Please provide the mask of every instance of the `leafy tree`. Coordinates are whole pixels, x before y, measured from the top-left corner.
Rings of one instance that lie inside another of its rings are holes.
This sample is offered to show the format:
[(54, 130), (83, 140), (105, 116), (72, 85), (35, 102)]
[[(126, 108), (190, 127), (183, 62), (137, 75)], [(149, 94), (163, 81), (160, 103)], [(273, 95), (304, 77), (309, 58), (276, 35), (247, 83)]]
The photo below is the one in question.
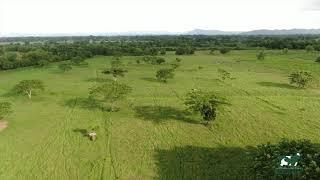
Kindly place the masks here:
[(85, 59), (79, 56), (75, 56), (77, 57), (73, 57), (71, 60), (71, 62), (75, 65), (79, 65), (83, 63), (84, 63), (84, 61)]
[(177, 47), (175, 54), (178, 55), (189, 55), (194, 54), (195, 50), (194, 48), (190, 47), (179, 47), (178, 49)]
[(231, 73), (223, 69), (220, 69), (219, 67), (218, 72), (219, 76), (222, 81), (223, 79), (223, 81), (227, 79), (231, 79)]
[(176, 68), (180, 67), (180, 63), (172, 63), (170, 64), (173, 70), (174, 69), (178, 69)]
[(165, 55), (166, 53), (166, 49), (161, 49), (160, 52), (161, 55)]
[(317, 56), (316, 62), (320, 63), (320, 55), (318, 58)]
[(305, 46), (307, 47), (305, 48), (307, 52), (311, 52), (315, 50), (313, 46), (311, 45), (307, 45), (309, 46)]
[(223, 47), (219, 49), (220, 53), (222, 54), (226, 54), (230, 52), (230, 49), (225, 47)]
[(19, 82), (19, 83), (15, 85), (14, 90), (14, 91), (19, 94), (23, 94), (27, 95), (31, 100), (33, 94), (38, 93), (36, 92), (44, 91), (45, 87), (44, 88), (44, 83), (40, 80), (23, 80)]
[(166, 83), (168, 79), (172, 79), (174, 76), (174, 70), (172, 69), (167, 68), (165, 69), (161, 69), (156, 72), (156, 78), (161, 82), (162, 82)]
[(304, 71), (296, 71), (298, 72), (294, 72), (289, 76), (290, 84), (296, 84), (299, 88), (303, 88), (307, 86), (313, 79), (313, 77), (310, 72)]
[(259, 52), (258, 53), (256, 56), (258, 60), (264, 60), (266, 55), (267, 54), (263, 51), (265, 50), (263, 50)]
[(39, 67), (43, 67), (49, 65), (49, 62), (46, 60), (41, 60), (37, 62), (37, 64)]
[(62, 64), (58, 64), (60, 65), (58, 66), (60, 70), (63, 70), (61, 71), (66, 72), (72, 70), (72, 66), (68, 63), (60, 63)]
[(289, 50), (288, 48), (284, 48), (282, 51), (283, 54), (288, 54)]
[(194, 112), (196, 112), (200, 113), (204, 121), (205, 121), (207, 125), (208, 123), (216, 118), (217, 110), (218, 106), (222, 104), (225, 104), (226, 102), (223, 98), (216, 96), (214, 92), (205, 92), (200, 90), (194, 89), (191, 90), (191, 91), (187, 93), (187, 96), (185, 101), (185, 105), (188, 106), (188, 109)]
[(0, 102), (0, 119), (1, 121), (4, 117), (5, 116), (11, 113), (12, 113), (13, 109), (12, 111), (12, 104), (8, 102)]
[(109, 74), (107, 75), (111, 74), (113, 76), (114, 80), (115, 81), (116, 81), (118, 77), (123, 77), (126, 75), (124, 74), (128, 72), (128, 70), (126, 70), (120, 60), (116, 60), (111, 62), (111, 68), (106, 69), (101, 72), (104, 74)]
[(90, 97), (111, 105), (111, 111), (114, 111), (115, 109), (114, 104), (115, 102), (124, 98), (132, 91), (132, 88), (129, 86), (125, 84), (120, 83), (115, 81), (109, 81), (105, 83), (104, 84), (92, 87), (89, 91), (89, 95)]

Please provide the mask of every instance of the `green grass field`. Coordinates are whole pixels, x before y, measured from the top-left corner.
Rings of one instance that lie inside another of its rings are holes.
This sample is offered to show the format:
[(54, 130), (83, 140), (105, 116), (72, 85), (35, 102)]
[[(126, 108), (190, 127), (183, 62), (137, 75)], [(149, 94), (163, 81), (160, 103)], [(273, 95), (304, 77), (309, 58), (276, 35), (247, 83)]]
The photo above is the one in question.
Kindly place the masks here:
[[(88, 88), (96, 84), (96, 78), (107, 77), (99, 72), (110, 64), (112, 57), (97, 57), (87, 60), (89, 67), (75, 67), (69, 72), (61, 73), (55, 64), (45, 68), (27, 68), (0, 72), (0, 100), (13, 102), (14, 113), (7, 117), (8, 128), (0, 133), (0, 179), (142, 179), (225, 179), (236, 178), (251, 179), (252, 175), (248, 166), (250, 159), (249, 154), (253, 147), (262, 143), (278, 141), (282, 138), (297, 139), (305, 138), (318, 143), (320, 134), (320, 91), (317, 79), (309, 88), (300, 90), (288, 84), (288, 75), (295, 70), (307, 70), (312, 72), (316, 78), (320, 77), (320, 65), (314, 62), (318, 54), (301, 51), (290, 51), (286, 56), (279, 51), (269, 51), (265, 60), (256, 60), (256, 51), (234, 51), (226, 55), (211, 55), (207, 52), (199, 52), (191, 56), (182, 56), (182, 64), (176, 71), (174, 79), (165, 84), (158, 83), (155, 78), (155, 70), (168, 65), (155, 66), (135, 63), (136, 57), (122, 57), (130, 72), (124, 77), (117, 80), (132, 87), (133, 91), (126, 99), (119, 102), (120, 111), (110, 113), (81, 107), (81, 99), (88, 97)], [(214, 91), (228, 98), (230, 105), (223, 106), (216, 119), (209, 128), (200, 123), (201, 117), (195, 114), (190, 114), (185, 111), (184, 100), (185, 95), (191, 88), (198, 88)], [(25, 79), (42, 79), (46, 85), (46, 91), (30, 100), (23, 96), (11, 96), (7, 93), (18, 82)], [(92, 143), (83, 135), (92, 123), (99, 123), (98, 140)], [(217, 68), (227, 69), (235, 79), (223, 82), (218, 79)], [(173, 62), (177, 56), (170, 53), (165, 56), (168, 62)]]

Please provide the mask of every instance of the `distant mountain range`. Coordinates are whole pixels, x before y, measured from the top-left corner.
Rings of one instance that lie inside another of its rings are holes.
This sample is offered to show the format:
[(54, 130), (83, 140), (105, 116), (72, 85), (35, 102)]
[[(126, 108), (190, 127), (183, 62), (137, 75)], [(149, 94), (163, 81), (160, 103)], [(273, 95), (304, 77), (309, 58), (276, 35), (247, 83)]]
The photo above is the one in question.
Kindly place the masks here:
[(0, 31), (0, 37), (20, 37), (25, 36), (23, 37), (30, 36), (88, 36), (92, 35), (97, 36), (133, 36), (152, 35), (156, 36), (157, 35), (320, 35), (320, 29), (283, 29), (269, 30), (265, 29), (249, 31), (228, 31), (212, 30), (198, 29), (194, 29), (194, 30), (186, 32), (178, 32), (156, 31), (139, 31), (117, 32), (110, 32), (102, 33), (104, 32), (98, 33), (69, 33), (49, 34), (51, 33), (43, 34), (36, 34), (38, 33), (29, 34), (19, 33), (3, 34), (2, 35)]
[(190, 35), (314, 35), (319, 34), (320, 36), (320, 29), (293, 29), (271, 30), (264, 29), (258, 30), (248, 31), (244, 32), (234, 31), (226, 31), (212, 30), (208, 30), (197, 29), (190, 31), (183, 34)]

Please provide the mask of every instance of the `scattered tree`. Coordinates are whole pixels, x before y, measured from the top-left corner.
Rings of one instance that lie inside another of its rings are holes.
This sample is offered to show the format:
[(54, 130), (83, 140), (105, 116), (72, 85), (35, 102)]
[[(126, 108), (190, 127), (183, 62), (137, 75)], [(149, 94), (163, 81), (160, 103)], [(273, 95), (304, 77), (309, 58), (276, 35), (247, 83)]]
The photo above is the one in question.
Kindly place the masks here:
[(194, 48), (190, 47), (180, 47), (176, 49), (176, 53), (174, 54), (179, 55), (189, 55), (194, 54), (195, 50)]
[(23, 94), (27, 95), (31, 100), (33, 94), (35, 94), (41, 91), (44, 91), (44, 83), (40, 80), (23, 80), (14, 86), (14, 91), (19, 94)]
[(307, 52), (313, 52), (315, 50), (313, 46), (311, 45), (307, 45), (309, 46), (305, 46), (307, 47), (305, 48)]
[(221, 47), (223, 48), (219, 48), (221, 49), (219, 50), (221, 54), (226, 54), (230, 52), (230, 49), (225, 47)]
[(166, 53), (166, 49), (161, 49), (160, 52), (161, 55), (165, 55)]
[(156, 74), (156, 78), (161, 82), (162, 82), (166, 83), (168, 79), (172, 79), (174, 76), (174, 71), (173, 69), (165, 68), (167, 69), (162, 69), (158, 70)]
[(43, 67), (49, 65), (49, 62), (46, 60), (41, 60), (37, 62), (37, 64), (39, 67)]
[(114, 81), (117, 81), (118, 76), (119, 77), (124, 77), (125, 75), (125, 73), (129, 72), (125, 69), (120, 60), (116, 60), (111, 62), (111, 68), (106, 69), (101, 72), (104, 74), (111, 74), (113, 77)]
[(116, 111), (118, 108), (115, 107), (114, 104), (117, 101), (126, 97), (132, 90), (133, 89), (129, 86), (125, 84), (120, 83), (115, 81), (110, 81), (101, 85), (95, 86), (91, 88), (90, 87), (89, 97), (110, 105), (110, 111)]
[(13, 109), (12, 111), (12, 104), (8, 102), (0, 102), (0, 120), (1, 120), (7, 115), (11, 113), (12, 113)]
[(176, 68), (180, 67), (180, 63), (172, 63), (170, 64), (173, 70), (174, 69), (178, 69)]
[(231, 79), (231, 73), (223, 69), (220, 69), (219, 67), (218, 72), (219, 76), (222, 81), (223, 81), (227, 79)]
[(296, 72), (295, 72), (291, 74), (290, 74), (289, 78), (290, 82), (290, 84), (296, 84), (299, 88), (303, 88), (307, 86), (313, 79), (313, 78), (310, 72), (304, 71), (298, 71)]
[(75, 56), (77, 57), (73, 57), (71, 60), (72, 64), (77, 65), (79, 65), (84, 64), (85, 60), (85, 59), (79, 56)]
[(256, 56), (258, 60), (264, 60), (266, 55), (267, 54), (263, 51), (265, 50), (263, 50), (259, 52), (258, 53)]
[(283, 54), (288, 54), (289, 50), (288, 48), (284, 48), (282, 51)]
[(188, 109), (194, 112), (196, 112), (200, 113), (202, 117), (206, 124), (207, 124), (215, 119), (217, 114), (217, 107), (222, 104), (226, 103), (224, 99), (217, 96), (216, 96), (214, 92), (205, 92), (200, 90), (194, 89), (191, 90), (191, 91), (187, 93), (187, 96), (185, 101), (185, 105), (188, 106)]
[(66, 72), (72, 70), (72, 66), (68, 63), (60, 63), (62, 64), (58, 64), (60, 65), (58, 66), (60, 70), (63, 70), (61, 71)]

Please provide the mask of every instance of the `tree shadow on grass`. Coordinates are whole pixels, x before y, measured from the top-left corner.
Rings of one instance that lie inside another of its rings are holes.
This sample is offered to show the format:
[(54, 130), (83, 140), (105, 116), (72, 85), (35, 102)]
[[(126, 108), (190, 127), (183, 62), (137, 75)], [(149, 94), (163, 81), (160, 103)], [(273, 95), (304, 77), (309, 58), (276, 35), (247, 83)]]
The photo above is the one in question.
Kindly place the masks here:
[(160, 82), (158, 80), (154, 78), (145, 77), (140, 79), (150, 82)]
[(72, 132), (79, 133), (83, 136), (86, 137), (88, 136), (88, 131), (85, 129), (84, 129), (77, 128), (72, 130), (74, 131)]
[(257, 84), (262, 86), (269, 87), (285, 88), (288, 89), (297, 89), (296, 87), (289, 84), (283, 83), (267, 82), (257, 82)]
[(192, 114), (187, 111), (179, 110), (175, 108), (167, 106), (137, 106), (134, 108), (135, 114), (136, 112), (136, 117), (141, 118), (144, 120), (148, 120), (152, 121), (156, 123), (160, 123), (170, 119), (185, 121), (186, 122), (195, 124), (199, 124), (200, 122), (190, 118), (188, 116)]
[(101, 83), (113, 81), (114, 80), (112, 80), (108, 78), (89, 78), (85, 80), (88, 82), (96, 82)]
[(155, 158), (158, 171), (158, 176), (156, 179), (200, 179), (253, 179), (253, 171), (250, 170), (252, 166), (253, 159), (251, 159), (250, 154), (254, 152), (256, 148), (250, 147), (245, 148), (235, 147), (224, 147), (210, 148), (204, 147), (187, 146), (183, 147), (176, 147), (172, 149), (168, 150), (158, 149), (155, 154)]
[(71, 108), (78, 107), (90, 110), (102, 110), (103, 108), (100, 102), (96, 101), (95, 99), (89, 98), (74, 98), (65, 101), (64, 105), (69, 107)]

